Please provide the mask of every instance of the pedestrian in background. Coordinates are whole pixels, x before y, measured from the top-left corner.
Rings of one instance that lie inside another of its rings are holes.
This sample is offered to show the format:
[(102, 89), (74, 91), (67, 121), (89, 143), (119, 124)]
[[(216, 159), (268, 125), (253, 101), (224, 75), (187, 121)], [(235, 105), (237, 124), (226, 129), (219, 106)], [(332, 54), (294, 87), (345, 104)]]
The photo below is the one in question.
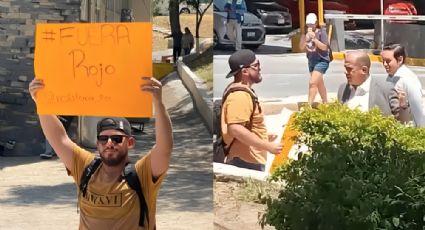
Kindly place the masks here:
[(172, 37), (173, 41), (173, 62), (176, 63), (177, 59), (181, 56), (182, 44), (182, 37), (183, 35), (179, 28), (179, 30), (177, 32), (173, 32), (173, 33), (164, 37), (164, 38), (168, 38)]
[(241, 50), (242, 46), (242, 31), (241, 26), (244, 20), (244, 14), (246, 11), (242, 0), (227, 0), (227, 1), (224, 7), (225, 11), (228, 13), (227, 18), (227, 34), (228, 38), (232, 41), (235, 41), (235, 49), (236, 51)]
[(186, 55), (190, 54), (191, 50), (194, 46), (194, 38), (191, 32), (188, 27), (185, 27), (185, 32), (182, 37), (182, 47), (184, 51), (184, 55)]
[[(50, 159), (55, 155), (56, 155), (52, 147), (48, 141), (49, 140), (45, 139), (45, 150), (44, 152), (40, 154), (40, 158), (43, 159)], [(58, 116), (59, 119), (62, 123), (65, 129), (65, 131), (68, 131), (71, 124), (75, 117), (76, 116)]]
[(305, 50), (307, 56), (310, 75), (308, 98), (308, 103), (312, 105), (316, 96), (318, 91), (323, 103), (327, 103), (327, 91), (324, 82), (323, 76), (326, 72), (329, 66), (330, 60), (328, 44), (328, 38), (325, 26), (320, 27), (317, 20), (317, 16), (313, 13), (309, 13), (306, 18), (306, 24), (307, 30), (306, 34), (301, 36), (300, 42), (300, 46), (301, 50)]

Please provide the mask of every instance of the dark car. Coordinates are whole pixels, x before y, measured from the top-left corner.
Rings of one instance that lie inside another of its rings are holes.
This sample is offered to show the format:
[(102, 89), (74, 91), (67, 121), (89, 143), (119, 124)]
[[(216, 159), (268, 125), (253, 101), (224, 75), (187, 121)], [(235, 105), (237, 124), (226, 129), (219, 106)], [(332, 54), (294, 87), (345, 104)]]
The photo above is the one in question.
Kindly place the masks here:
[(274, 1), (266, 0), (247, 0), (246, 2), (247, 6), (247, 10), (261, 19), (267, 32), (273, 31), (276, 32), (288, 32), (292, 27), (292, 19), (290, 14), (288, 8), (283, 6), (279, 4)]

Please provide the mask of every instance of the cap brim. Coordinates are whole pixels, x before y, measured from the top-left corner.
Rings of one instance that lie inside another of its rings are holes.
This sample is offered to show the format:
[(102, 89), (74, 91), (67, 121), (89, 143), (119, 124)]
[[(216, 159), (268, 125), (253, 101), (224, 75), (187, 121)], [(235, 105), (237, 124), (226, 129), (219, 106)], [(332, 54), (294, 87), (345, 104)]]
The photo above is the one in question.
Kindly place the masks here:
[(227, 78), (233, 77), (234, 75), (240, 71), (240, 69), (237, 70), (233, 71), (232, 71), (227, 74), (226, 77)]

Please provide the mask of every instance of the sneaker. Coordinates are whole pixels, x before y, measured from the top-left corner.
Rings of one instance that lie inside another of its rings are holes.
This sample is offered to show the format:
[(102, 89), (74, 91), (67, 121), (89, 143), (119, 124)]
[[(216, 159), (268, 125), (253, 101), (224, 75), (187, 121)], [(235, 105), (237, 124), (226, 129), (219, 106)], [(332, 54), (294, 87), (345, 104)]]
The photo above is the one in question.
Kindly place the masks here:
[(55, 154), (52, 152), (46, 152), (41, 154), (40, 153), (40, 158), (43, 159), (51, 159)]

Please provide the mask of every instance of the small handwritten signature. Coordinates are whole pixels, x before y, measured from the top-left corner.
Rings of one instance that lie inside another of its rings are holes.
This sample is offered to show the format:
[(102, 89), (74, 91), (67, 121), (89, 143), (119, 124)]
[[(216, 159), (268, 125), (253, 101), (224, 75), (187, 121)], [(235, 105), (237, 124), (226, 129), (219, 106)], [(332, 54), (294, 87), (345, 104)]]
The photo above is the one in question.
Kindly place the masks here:
[(48, 91), (45, 97), (46, 100), (50, 103), (93, 103), (110, 102), (112, 97), (101, 94), (97, 95), (84, 95), (80, 94), (77, 92), (73, 93), (61, 94), (56, 94), (52, 91)]

